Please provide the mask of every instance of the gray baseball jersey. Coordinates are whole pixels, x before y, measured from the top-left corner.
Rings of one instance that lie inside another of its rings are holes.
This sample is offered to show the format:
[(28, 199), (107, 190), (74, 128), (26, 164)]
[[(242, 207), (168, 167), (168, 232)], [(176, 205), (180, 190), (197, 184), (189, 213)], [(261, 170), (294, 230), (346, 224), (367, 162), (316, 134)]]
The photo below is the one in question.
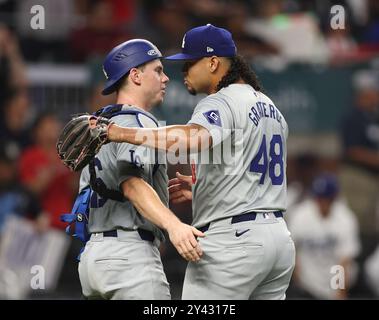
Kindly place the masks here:
[[(154, 151), (153, 149), (124, 143), (112, 143), (105, 144), (96, 157), (95, 161), (96, 167), (96, 177), (102, 180), (108, 188), (122, 192), (121, 188), (121, 184), (130, 177), (135, 176), (140, 177), (153, 187), (158, 194), (162, 202), (167, 206), (168, 204), (168, 193), (167, 189), (168, 179), (164, 153)], [(91, 198), (89, 226), (89, 231), (93, 233), (113, 230), (118, 229), (128, 229), (135, 230), (139, 228), (151, 231), (162, 241), (164, 238), (162, 231), (138, 213), (132, 204), (127, 198), (122, 202), (101, 198), (97, 193), (92, 191)], [(137, 107), (124, 106), (123, 110), (131, 113), (127, 114), (118, 115), (112, 118), (115, 123), (121, 126), (132, 127), (158, 127), (158, 121), (149, 113)], [(88, 166), (82, 170), (80, 182), (80, 190), (89, 184), (90, 176)], [(155, 164), (159, 161), (160, 165), (155, 167)]]
[[(249, 84), (232, 84), (214, 94), (208, 96), (199, 102), (189, 123), (201, 125), (209, 130), (212, 136), (213, 145), (208, 156), (203, 151), (198, 157), (196, 167), (196, 182), (193, 186), (193, 225), (197, 227), (205, 225), (209, 222), (237, 215), (251, 211), (266, 212), (286, 209), (286, 140), (288, 136), (288, 126), (282, 114), (265, 94), (254, 90)], [(209, 164), (203, 162), (209, 156)]]

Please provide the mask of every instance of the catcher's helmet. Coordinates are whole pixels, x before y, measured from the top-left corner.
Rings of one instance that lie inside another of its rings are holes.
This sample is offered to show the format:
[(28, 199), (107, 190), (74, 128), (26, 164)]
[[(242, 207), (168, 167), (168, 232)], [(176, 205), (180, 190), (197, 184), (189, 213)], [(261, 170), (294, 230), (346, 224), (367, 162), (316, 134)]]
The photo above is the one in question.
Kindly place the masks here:
[(161, 58), (162, 54), (156, 46), (147, 40), (141, 39), (135, 39), (124, 42), (112, 49), (105, 59), (103, 65), (103, 71), (107, 80), (104, 87), (102, 94), (107, 95), (115, 91), (118, 81), (133, 68), (155, 59)]

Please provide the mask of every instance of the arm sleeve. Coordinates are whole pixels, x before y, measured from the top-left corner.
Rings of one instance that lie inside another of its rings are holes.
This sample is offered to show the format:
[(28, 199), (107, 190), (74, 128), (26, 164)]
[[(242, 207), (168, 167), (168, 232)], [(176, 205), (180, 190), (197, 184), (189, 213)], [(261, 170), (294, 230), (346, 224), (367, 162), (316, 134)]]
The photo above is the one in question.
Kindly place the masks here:
[(231, 134), (231, 131), (234, 127), (233, 115), (228, 103), (226, 99), (222, 99), (221, 97), (210, 96), (200, 101), (196, 107), (193, 114), (191, 119), (187, 124), (196, 124), (202, 126), (208, 130), (212, 137), (212, 146), (218, 145)]

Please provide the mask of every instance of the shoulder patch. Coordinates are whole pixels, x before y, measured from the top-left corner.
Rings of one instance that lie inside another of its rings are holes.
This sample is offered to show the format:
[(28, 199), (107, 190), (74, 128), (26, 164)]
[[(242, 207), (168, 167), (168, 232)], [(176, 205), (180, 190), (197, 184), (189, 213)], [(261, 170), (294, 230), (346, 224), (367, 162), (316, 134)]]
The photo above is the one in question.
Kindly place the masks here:
[(137, 113), (136, 116), (138, 122), (141, 127), (148, 128), (154, 128), (158, 127), (158, 125), (155, 120), (146, 115), (142, 113)]
[(207, 112), (204, 112), (203, 114), (209, 123), (215, 125), (222, 127), (221, 118), (218, 110), (211, 110)]

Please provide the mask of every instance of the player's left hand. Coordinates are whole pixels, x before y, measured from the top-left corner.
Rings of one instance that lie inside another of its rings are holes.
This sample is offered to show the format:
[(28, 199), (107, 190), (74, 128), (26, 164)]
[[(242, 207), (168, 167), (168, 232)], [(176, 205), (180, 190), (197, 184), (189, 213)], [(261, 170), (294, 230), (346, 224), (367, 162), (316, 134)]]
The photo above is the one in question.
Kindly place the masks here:
[(168, 188), (170, 201), (174, 204), (176, 204), (188, 201), (192, 201), (192, 177), (183, 175), (178, 172), (176, 172), (176, 178), (170, 179), (169, 182), (169, 186)]
[[(105, 126), (106, 127), (107, 141), (110, 142), (125, 142), (122, 137), (123, 132), (123, 128), (110, 121), (109, 120), (102, 117), (97, 117), (93, 116), (90, 121), (90, 127), (91, 131), (98, 130)], [(105, 122), (108, 120), (108, 123)]]

